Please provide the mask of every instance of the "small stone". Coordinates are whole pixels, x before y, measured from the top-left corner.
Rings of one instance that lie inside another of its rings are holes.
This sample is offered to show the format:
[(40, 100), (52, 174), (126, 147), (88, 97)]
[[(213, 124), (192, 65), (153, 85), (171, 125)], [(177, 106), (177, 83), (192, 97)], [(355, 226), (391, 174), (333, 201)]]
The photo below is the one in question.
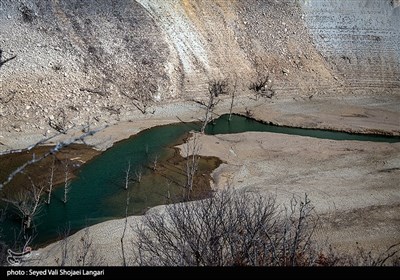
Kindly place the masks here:
[(32, 107), (28, 105), (24, 108), (27, 110), (28, 110)]

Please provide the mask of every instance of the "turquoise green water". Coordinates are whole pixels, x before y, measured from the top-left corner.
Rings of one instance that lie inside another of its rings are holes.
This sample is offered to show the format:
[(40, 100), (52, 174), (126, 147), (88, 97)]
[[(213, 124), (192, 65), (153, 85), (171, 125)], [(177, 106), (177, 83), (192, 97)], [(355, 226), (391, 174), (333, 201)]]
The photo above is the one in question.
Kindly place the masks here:
[(219, 134), (238, 133), (248, 131), (252, 131), (269, 132), (296, 135), (335, 140), (353, 140), (362, 141), (385, 142), (393, 143), (396, 142), (400, 142), (400, 137), (391, 137), (375, 135), (355, 134), (325, 130), (296, 128), (279, 126), (266, 124), (246, 118), (241, 116), (233, 115), (231, 121), (228, 121), (230, 115), (224, 115), (217, 119), (214, 125), (210, 124), (207, 126), (206, 133), (209, 134)]
[[(199, 129), (197, 125), (192, 123), (186, 124), (181, 123), (156, 127), (146, 130), (131, 138), (116, 144), (111, 148), (82, 167), (70, 187), (69, 198), (66, 204), (62, 203), (63, 193), (63, 187), (55, 190), (51, 204), (43, 206), (39, 214), (35, 219), (35, 227), (36, 237), (33, 243), (38, 245), (58, 237), (60, 231), (68, 225), (73, 232), (87, 226), (107, 220), (125, 216), (125, 209), (127, 192), (124, 188), (125, 172), (130, 160), (132, 173), (139, 169), (143, 169), (143, 180), (140, 184), (132, 182), (129, 188), (130, 201), (128, 214), (140, 214), (148, 207), (166, 203), (168, 192), (177, 194), (181, 191), (180, 186), (159, 176), (155, 176), (149, 168), (155, 157), (161, 159), (172, 152), (168, 147), (186, 135), (190, 130)], [(368, 135), (357, 135), (337, 132), (272, 126), (242, 117), (233, 115), (232, 120), (228, 122), (228, 116), (224, 115), (206, 127), (206, 134), (237, 133), (247, 131), (261, 131), (290, 134), (338, 140), (351, 140), (385, 142), (400, 142), (400, 137), (387, 137)], [(20, 227), (19, 218), (9, 208), (3, 225), (2, 234), (6, 240), (14, 240), (15, 233)]]

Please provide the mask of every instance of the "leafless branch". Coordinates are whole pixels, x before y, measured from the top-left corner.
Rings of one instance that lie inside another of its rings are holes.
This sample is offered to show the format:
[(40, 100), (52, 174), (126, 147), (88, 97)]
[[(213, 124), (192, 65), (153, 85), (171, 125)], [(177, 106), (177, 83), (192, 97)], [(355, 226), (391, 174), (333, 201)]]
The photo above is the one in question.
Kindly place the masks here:
[(310, 206), (309, 201), (302, 201), (302, 203), (293, 203), (293, 215), (287, 216), (280, 212), (273, 197), (267, 198), (253, 194), (232, 191), (228, 190), (216, 193), (212, 198), (188, 203), (175, 204), (167, 206), (165, 216), (158, 213), (147, 213), (144, 217), (144, 224), (133, 229), (137, 234), (134, 252), (141, 265), (194, 266), (221, 266), (244, 265), (259, 266), (270, 265), (274, 266), (301, 265), (311, 265), (315, 259), (316, 252), (307, 239), (315, 225), (312, 213), (308, 210)]
[(185, 147), (186, 161), (186, 168), (185, 172), (186, 178), (185, 191), (184, 200), (188, 201), (189, 199), (190, 201), (190, 195), (193, 189), (195, 175), (198, 169), (199, 157), (200, 146), (197, 140), (197, 135), (193, 134), (192, 138), (187, 142)]
[(54, 174), (55, 168), (55, 157), (53, 154), (52, 166), (51, 164), (50, 173), (49, 184), (48, 195), (47, 204), (50, 204), (51, 200), (51, 196), (53, 187)]
[(88, 92), (97, 94), (103, 97), (107, 96), (108, 94), (109, 96), (109, 93), (101, 90), (95, 89), (85, 88), (81, 88), (78, 90), (82, 91), (86, 91)]
[(227, 88), (228, 84), (227, 81), (223, 80), (214, 80), (216, 81), (212, 81), (209, 83), (208, 92), (208, 99), (207, 101), (203, 101), (195, 100), (194, 101), (204, 107), (205, 107), (206, 113), (205, 111), (205, 116), (201, 129), (201, 133), (204, 133), (206, 126), (212, 117), (213, 112), (216, 106), (220, 101), (219, 96), (225, 94), (227, 94)]
[[(103, 128), (105, 127), (93, 130), (86, 132), (79, 136), (63, 141), (59, 142), (47, 152), (43, 155), (40, 157), (36, 157), (26, 162), (22, 165), (20, 166), (8, 175), (7, 179), (0, 184), (0, 191), (6, 185), (13, 180), (14, 177), (18, 174), (22, 172), (29, 166), (38, 162), (51, 155), (53, 155), (58, 152), (65, 147), (77, 142), (83, 142), (86, 137), (91, 136), (92, 136), (99, 131), (105, 129)], [(30, 149), (38, 145), (39, 144), (35, 144), (31, 146), (28, 148)], [(43, 140), (41, 141), (38, 142), (44, 143), (45, 141)], [(50, 139), (55, 137), (56, 136), (51, 136)]]
[(129, 186), (130, 177), (130, 173), (131, 165), (130, 161), (128, 161), (128, 165), (125, 171), (125, 190), (127, 190)]
[(256, 100), (257, 100), (259, 96), (268, 98), (272, 98), (275, 94), (275, 92), (272, 88), (270, 77), (268, 74), (258, 74), (258, 76), (255, 82), (253, 82), (249, 85), (249, 89), (255, 92)]
[(127, 227), (128, 217), (128, 211), (130, 198), (129, 193), (128, 191), (126, 201), (125, 214), (124, 227), (122, 236), (120, 241), (121, 243), (121, 249), (123, 261), (123, 266), (127, 266), (125, 251), (124, 240)]

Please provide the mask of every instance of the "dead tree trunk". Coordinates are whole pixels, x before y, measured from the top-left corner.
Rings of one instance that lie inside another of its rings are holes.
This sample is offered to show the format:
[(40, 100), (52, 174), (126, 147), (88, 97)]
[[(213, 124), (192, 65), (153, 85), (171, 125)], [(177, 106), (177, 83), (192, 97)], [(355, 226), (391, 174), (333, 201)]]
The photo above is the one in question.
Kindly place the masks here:
[(231, 92), (231, 100), (229, 114), (229, 121), (231, 121), (232, 114), (234, 102), (236, 92), (237, 88), (237, 78), (235, 77), (232, 91)]
[(185, 195), (184, 200), (189, 200), (190, 199), (190, 195), (193, 189), (194, 179), (196, 173), (198, 168), (199, 157), (198, 154), (200, 150), (200, 146), (198, 144), (196, 135), (194, 135), (191, 144), (187, 141), (186, 148), (186, 176)]
[(153, 161), (153, 168), (152, 166), (153, 171), (156, 171), (157, 169), (158, 156), (156, 155)]
[(127, 194), (126, 204), (125, 213), (125, 217), (123, 233), (120, 241), (121, 243), (121, 249), (123, 261), (123, 266), (127, 266), (126, 258), (125, 253), (124, 243), (124, 239), (126, 231), (128, 219), (128, 212), (130, 196), (129, 195), (129, 191)]
[(26, 228), (30, 230), (31, 226), (34, 216), (36, 215), (40, 205), (42, 192), (43, 192), (44, 186), (38, 188), (32, 183), (32, 189), (33, 201), (33, 205), (29, 211), (27, 211), (28, 214), (26, 218)]
[(225, 81), (214, 81), (209, 83), (209, 87), (208, 89), (209, 93), (209, 97), (207, 102), (208, 103), (199, 101), (196, 103), (198, 103), (205, 107), (206, 113), (205, 111), (205, 116), (201, 129), (201, 133), (204, 133), (206, 127), (209, 121), (211, 120), (212, 116), (215, 106), (219, 103), (220, 99), (217, 97), (222, 94), (226, 94), (227, 88), (227, 82)]
[(64, 165), (65, 176), (64, 179), (64, 196), (63, 200), (64, 204), (67, 203), (69, 190), (70, 187), (69, 174), (68, 162), (66, 161)]
[(127, 190), (129, 185), (130, 174), (131, 164), (129, 160), (128, 165), (128, 166), (126, 170), (125, 171), (125, 190)]
[(49, 185), (48, 195), (47, 204), (50, 204), (51, 200), (51, 196), (53, 187), (54, 174), (55, 166), (55, 156), (53, 156), (53, 159), (50, 172)]
[(142, 176), (142, 169), (140, 166), (135, 172), (136, 181), (139, 183), (141, 182)]
[(21, 218), (23, 230), (29, 229), (32, 227), (32, 223), (35, 216), (39, 211), (41, 204), (41, 196), (43, 192), (45, 186), (37, 187), (29, 176), (31, 183), (31, 188), (27, 191), (23, 191), (17, 195), (15, 199), (3, 199), (3, 200), (12, 204), (18, 212)]

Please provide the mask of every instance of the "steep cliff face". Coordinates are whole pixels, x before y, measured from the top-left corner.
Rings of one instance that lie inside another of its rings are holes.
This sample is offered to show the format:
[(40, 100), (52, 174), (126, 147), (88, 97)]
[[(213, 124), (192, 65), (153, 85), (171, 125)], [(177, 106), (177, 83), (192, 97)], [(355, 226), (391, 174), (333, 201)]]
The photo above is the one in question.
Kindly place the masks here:
[(328, 66), (313, 45), (306, 26), (303, 13), (296, 1), (261, 1), (257, 0), (243, 1), (209, 0), (191, 1), (187, 0), (179, 1), (161, 1), (139, 0), (164, 32), (166, 39), (175, 58), (175, 69), (179, 69), (181, 88), (177, 89), (181, 94), (191, 96), (206, 92), (208, 81), (221, 78), (236, 79), (245, 90), (249, 83), (260, 75), (269, 75), (276, 90), (285, 89), (281, 92), (289, 90), (306, 91), (317, 86), (334, 82), (333, 77)]
[(400, 8), (397, 0), (359, 0), (355, 1), (325, 0), (169, 0), (95, 0), (54, 0), (50, 1), (28, 0), (0, 0), (0, 48), (2, 52), (0, 72), (0, 103), (1, 131), (13, 131), (45, 129), (47, 121), (65, 114), (70, 125), (83, 123), (89, 119), (93, 122), (122, 118), (128, 113), (140, 115), (151, 102), (181, 98), (191, 98), (206, 94), (208, 81), (215, 79), (237, 80), (240, 93), (246, 92), (248, 85), (259, 76), (269, 75), (272, 86), (279, 96), (322, 94), (327, 91), (348, 94), (359, 90), (373, 94), (376, 90), (398, 93), (400, 85), (399, 40)]
[(312, 1), (304, 1), (303, 5), (307, 24), (317, 47), (328, 61), (341, 75), (352, 90), (361, 90), (367, 88), (384, 88), (388, 90), (400, 87), (400, 14), (399, 1), (387, 1), (365, 0), (340, 1), (314, 0)]

